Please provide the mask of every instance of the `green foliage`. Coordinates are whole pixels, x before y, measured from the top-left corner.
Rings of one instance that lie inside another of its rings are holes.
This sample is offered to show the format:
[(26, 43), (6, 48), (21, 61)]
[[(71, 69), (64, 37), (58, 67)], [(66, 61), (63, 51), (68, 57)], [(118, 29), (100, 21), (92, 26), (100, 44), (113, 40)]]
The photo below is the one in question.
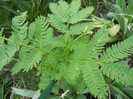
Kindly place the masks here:
[(118, 61), (118, 60), (129, 56), (132, 52), (133, 46), (132, 41), (133, 43), (133, 36), (130, 37), (130, 38), (122, 42), (117, 43), (119, 44), (114, 44), (110, 49), (110, 47), (106, 49), (106, 52), (105, 50), (101, 56), (101, 59), (105, 61), (107, 60), (108, 61)]
[(3, 78), (1, 73), (0, 76), (0, 98), (3, 99), (7, 98), (7, 93), (8, 95), (9, 91), (7, 87), (7, 83), (9, 82), (9, 77), (7, 75), (4, 77)]
[[(0, 45), (1, 47), (4, 43), (4, 39), (0, 38)], [(2, 28), (0, 32), (0, 37), (2, 37), (2, 34), (4, 29)]]
[[(50, 9), (53, 14), (50, 14), (49, 17), (49, 21), (53, 27), (59, 31), (59, 32), (66, 33), (66, 32), (69, 24), (70, 27), (70, 33), (72, 33), (72, 35), (77, 34), (77, 35), (83, 33), (86, 27), (87, 26), (91, 27), (93, 30), (94, 25), (93, 27), (93, 24), (89, 23), (80, 23), (79, 22), (83, 21), (86, 18), (93, 12), (94, 8), (92, 7), (87, 7), (81, 10), (79, 10), (81, 5), (81, 0), (74, 0), (70, 5), (68, 4), (64, 1), (59, 1), (59, 3), (58, 4), (54, 3), (51, 3), (49, 7), (50, 7)], [(77, 5), (75, 8), (74, 5)], [(70, 25), (71, 23), (72, 25), (71, 27)], [(78, 26), (82, 26), (81, 28)], [(79, 23), (79, 24), (74, 24), (77, 23)], [(90, 27), (89, 29), (91, 30)], [(65, 6), (62, 6), (63, 5)]]
[(24, 97), (34, 98), (39, 97), (40, 93), (40, 90), (35, 91), (23, 89), (19, 89), (14, 87), (12, 87), (12, 93), (11, 99), (16, 98), (14, 96), (16, 95), (12, 94), (15, 93), (17, 95), (23, 96)]
[(91, 62), (93, 63), (90, 62), (88, 62), (84, 64), (83, 65), (82, 67), (83, 77), (86, 83), (88, 88), (89, 88), (89, 91), (96, 97), (97, 95), (99, 99), (104, 98), (105, 99), (105, 95), (107, 95), (107, 88), (103, 77), (101, 72), (100, 72), (98, 67), (95, 63)]
[(133, 80), (132, 76), (131, 78), (133, 71), (132, 73), (132, 69), (128, 69), (130, 68), (124, 65), (125, 66), (123, 66), (117, 63), (113, 63), (109, 62), (110, 63), (107, 63), (103, 66), (101, 68), (102, 72), (112, 79), (113, 81), (115, 78), (115, 81), (120, 82), (124, 84), (132, 85), (133, 84), (132, 80)]
[(115, 83), (110, 86), (113, 92), (116, 97), (121, 96), (122, 97), (123, 96), (127, 98), (128, 99), (132, 98), (133, 96), (133, 92), (132, 94), (133, 87), (128, 85), (126, 86), (122, 85), (124, 84)]
[(133, 3), (133, 0), (127, 0), (129, 1), (123, 0), (116, 0), (115, 9), (115, 13), (113, 12), (109, 12), (108, 14), (109, 16), (115, 18), (113, 19), (117, 20), (120, 25), (122, 32), (122, 38), (125, 39), (132, 35), (132, 28), (133, 30), (132, 26), (133, 16), (132, 17), (133, 11), (133, 5), (132, 7)]
[[(95, 27), (96, 27), (93, 21), (86, 22), (85, 19), (89, 17), (92, 12), (94, 8), (92, 7), (87, 7), (83, 9), (80, 9), (81, 4), (81, 0), (74, 0), (69, 4), (64, 1), (59, 1), (58, 4), (54, 3), (50, 3), (50, 9), (52, 13), (48, 15), (48, 18), (42, 16), (38, 16), (34, 22), (29, 25), (26, 21), (26, 12), (19, 16), (16, 16), (12, 21), (12, 35), (9, 39), (4, 37), (0, 37), (8, 41), (7, 44), (5, 42), (0, 49), (1, 53), (0, 58), (0, 71), (4, 65), (8, 64), (12, 59), (17, 50), (19, 53), (19, 59), (14, 66), (12, 70), (12, 74), (16, 74), (20, 71), (27, 72), (35, 67), (38, 71), (38, 75), (41, 75), (39, 86), (40, 89), (45, 89), (49, 84), (52, 80), (56, 80), (59, 82), (65, 81), (71, 85), (78, 85), (81, 87), (76, 89), (77, 92), (82, 92), (87, 87), (90, 93), (99, 99), (105, 99), (108, 94), (108, 84), (105, 80), (104, 75), (110, 78), (116, 82), (121, 82), (122, 84), (126, 84), (133, 85), (132, 80), (133, 69), (132, 69), (125, 65), (121, 65), (118, 61), (129, 56), (133, 53), (132, 49), (133, 47), (133, 36), (132, 36), (124, 41), (113, 45), (109, 47), (103, 51), (105, 44), (109, 42), (109, 40), (113, 38), (109, 36), (109, 32), (110, 28), (106, 26), (102, 27), (93, 35), (91, 35), (90, 31), (92, 32)], [(59, 88), (54, 86), (53, 92), (58, 92)], [(80, 86), (79, 81), (83, 81)], [(32, 26), (34, 28), (32, 31)], [(101, 58), (98, 57), (101, 56)]]
[(2, 69), (4, 65), (8, 64), (12, 59), (12, 58), (17, 50), (17, 47), (12, 45), (3, 45), (0, 49), (0, 69)]
[(13, 18), (12, 22), (12, 26), (11, 27), (13, 31), (11, 32), (13, 37), (14, 41), (19, 41), (21, 43), (25, 43), (23, 42), (24, 40), (27, 36), (27, 32), (28, 26), (27, 28), (28, 22), (25, 22), (26, 18), (26, 16), (27, 12), (23, 13), (21, 16), (17, 16)]

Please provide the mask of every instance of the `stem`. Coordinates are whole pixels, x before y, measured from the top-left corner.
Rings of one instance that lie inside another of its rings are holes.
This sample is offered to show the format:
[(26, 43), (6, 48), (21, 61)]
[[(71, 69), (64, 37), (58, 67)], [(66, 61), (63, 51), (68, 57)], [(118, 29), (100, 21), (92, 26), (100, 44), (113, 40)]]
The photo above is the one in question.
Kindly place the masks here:
[(68, 34), (69, 30), (68, 32), (69, 28), (68, 30), (69, 24), (70, 23), (67, 23), (67, 27), (66, 38), (66, 50), (67, 48), (69, 43), (68, 39), (69, 41), (69, 32)]
[(67, 23), (67, 45), (69, 42), (68, 43), (69, 38), (69, 23)]
[(6, 38), (0, 37), (1, 38), (3, 38), (5, 40), (17, 43), (18, 44), (31, 48), (42, 52), (53, 55), (58, 57), (62, 57), (61, 56), (53, 53), (48, 52), (44, 50), (37, 48), (35, 48), (35, 47), (24, 44), (23, 43), (12, 40)]
[(76, 62), (80, 62), (85, 63), (90, 61), (85, 61), (73, 60), (66, 59), (66, 61)]
[(119, 13), (121, 14), (117, 14), (117, 15), (124, 16), (128, 16), (133, 17), (133, 15), (129, 14)]
[(24, 84), (24, 79), (21, 77), (22, 82), (24, 86), (25, 91), (27, 89), (25, 83)]
[(68, 90), (66, 90), (65, 93), (63, 93), (59, 99), (62, 99), (60, 98), (64, 99), (65, 95), (70, 91)]
[(65, 56), (67, 52), (74, 43), (81, 37), (87, 34), (88, 34), (90, 33), (85, 33), (81, 35), (74, 40), (65, 51), (62, 57), (64, 57)]
[(124, 36), (119, 32), (118, 32), (122, 38), (123, 40), (124, 38)]
[(109, 99), (111, 99), (111, 95), (109, 85), (108, 88)]
[(18, 61), (22, 61), (21, 60), (14, 58), (12, 58), (12, 60)]

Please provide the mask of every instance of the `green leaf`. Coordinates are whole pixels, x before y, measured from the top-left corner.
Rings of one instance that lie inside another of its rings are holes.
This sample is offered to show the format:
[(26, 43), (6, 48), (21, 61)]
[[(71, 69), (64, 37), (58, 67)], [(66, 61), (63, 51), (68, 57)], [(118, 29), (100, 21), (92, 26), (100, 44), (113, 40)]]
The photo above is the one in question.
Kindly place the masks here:
[(45, 44), (45, 39), (47, 38), (44, 38), (48, 36), (46, 36), (47, 34), (47, 32), (49, 25), (45, 17), (41, 16), (40, 16), (36, 18), (35, 25), (35, 31), (34, 35), (35, 39), (34, 42), (35, 46), (36, 46), (40, 48), (45, 48), (43, 47), (47, 44)]
[(0, 47), (0, 71), (3, 67), (4, 66), (10, 62), (18, 49), (16, 46), (4, 45), (5, 46)]
[(88, 50), (87, 54), (89, 54), (91, 58), (92, 57), (97, 57), (100, 53), (104, 47), (104, 46), (108, 41), (109, 36), (108, 38), (109, 33), (107, 28), (106, 30), (106, 27), (103, 28), (100, 28), (91, 39), (91, 40), (88, 44), (89, 49)]
[(13, 92), (18, 95), (27, 97), (31, 98), (35, 95), (36, 91), (29, 90), (25, 89), (17, 89), (19, 88), (12, 87)]
[[(8, 11), (12, 12), (13, 14), (18, 15), (17, 11), (13, 9), (10, 7), (5, 5), (0, 5), (2, 8), (6, 9)], [(6, 0), (6, 1), (9, 1), (9, 0)], [(5, 0), (3, 0), (4, 2)], [(11, 0), (10, 0), (11, 1)]]
[(126, 87), (122, 87), (121, 90), (128, 95), (132, 97), (133, 97), (133, 92), (132, 94), (133, 90), (132, 86), (128, 86)]
[(128, 35), (126, 34), (128, 29), (128, 19), (126, 18), (124, 18), (124, 36)]
[(22, 60), (16, 63), (15, 65), (12, 69), (12, 74), (16, 74), (17, 73), (21, 70), (23, 69), (23, 71), (27, 71), (26, 72), (32, 69), (32, 68), (37, 66), (37, 65), (41, 60), (43, 53), (39, 51), (35, 50), (30, 50), (30, 51), (26, 53)]
[[(24, 71), (28, 71), (33, 68), (33, 65), (35, 68), (40, 61), (42, 57), (43, 53), (39, 51), (33, 50), (35, 51), (31, 51), (30, 53), (27, 53), (27, 55), (24, 59), (23, 61), (22, 59), (23, 63), (23, 67)], [(30, 60), (27, 60), (28, 59)]]
[[(77, 41), (74, 42), (74, 44), (71, 46), (71, 48), (70, 48), (72, 50), (73, 49), (73, 50), (77, 50), (78, 51), (81, 47), (82, 49), (87, 46), (87, 45), (90, 35), (85, 35), (81, 37)], [(80, 54), (79, 52), (78, 54)], [(83, 48), (82, 47), (83, 47)]]
[(14, 17), (12, 20), (12, 26), (10, 27), (14, 30), (10, 33), (12, 33), (12, 36), (14, 36), (14, 41), (19, 41), (21, 44), (27, 36), (27, 32), (28, 26), (27, 27), (28, 23), (29, 22), (25, 22), (26, 20), (26, 13), (28, 12), (25, 12), (19, 16)]
[(83, 78), (79, 77), (77, 81), (78, 82), (79, 82), (81, 83), (77, 83), (75, 86), (76, 91), (81, 94), (82, 92), (82, 95), (86, 88), (85, 80), (84, 82)]
[(58, 8), (62, 8), (63, 11), (67, 11), (69, 7), (69, 4), (67, 2), (59, 0), (61, 1), (59, 1), (59, 5), (60, 7)]
[(28, 37), (30, 41), (32, 39), (35, 32), (35, 23), (34, 22), (30, 24), (29, 26), (28, 33)]
[(117, 14), (112, 12), (109, 12), (107, 15), (114, 18), (114, 19), (118, 20)]
[(4, 97), (4, 85), (0, 85), (0, 98), (3, 99)]
[(47, 87), (49, 84), (51, 80), (51, 76), (50, 78), (51, 74), (49, 73), (53, 72), (49, 69), (45, 68), (42, 73), (40, 81), (39, 86), (40, 89), (44, 89), (47, 88)]
[(115, 5), (115, 8), (118, 14), (119, 13), (120, 15), (120, 13), (124, 13), (123, 12), (122, 8), (118, 5)]
[(50, 93), (56, 82), (56, 81), (53, 80), (47, 87), (41, 94), (39, 98), (37, 99), (44, 99), (44, 97), (47, 98)]
[[(126, 13), (129, 14), (133, 14), (133, 10), (132, 10), (133, 8), (132, 4), (133, 6), (133, 1), (131, 0), (128, 1), (128, 6), (125, 10)], [(133, 18), (130, 16), (126, 16), (126, 18), (127, 18), (129, 23), (131, 23)]]
[(123, 91), (118, 88), (112, 85), (111, 84), (111, 89), (112, 87), (114, 91), (115, 90), (117, 93), (118, 94), (122, 95), (128, 99), (130, 99), (126, 94), (122, 92)]
[(83, 23), (79, 23), (71, 26), (69, 30), (70, 35), (78, 35), (84, 33), (85, 33), (92, 30), (94, 27), (94, 23), (90, 22), (87, 22)]
[(124, 12), (125, 8), (126, 10), (126, 4), (125, 0), (116, 0), (116, 4), (120, 6)]
[(77, 62), (78, 63), (72, 62), (70, 62), (70, 64), (68, 68), (68, 77), (70, 80), (74, 80), (79, 76), (80, 72), (80, 68), (81, 64)]
[(2, 35), (4, 28), (2, 28), (0, 32), (0, 36), (2, 36)]
[(37, 90), (32, 98), (33, 99), (37, 99), (40, 95), (40, 90)]
[(57, 16), (53, 15), (49, 15), (49, 19), (48, 20), (52, 26), (60, 32), (65, 33), (66, 33), (67, 29), (67, 26), (61, 22), (61, 21)]
[(81, 10), (75, 14), (69, 19), (69, 23), (74, 24), (81, 21), (86, 18), (93, 12), (94, 8), (92, 7), (87, 7)]
[(69, 7), (69, 5), (64, 1), (59, 1), (59, 5), (58, 5), (54, 3), (50, 3), (49, 8), (50, 6), (50, 9), (54, 15), (55, 14), (60, 20), (60, 21), (64, 23), (68, 21), (69, 17), (67, 11), (67, 10)]
[(82, 95), (79, 95), (75, 98), (78, 99), (87, 99), (86, 96)]
[(104, 74), (108, 75), (106, 76), (112, 79), (113, 80), (118, 81), (116, 82), (121, 82), (123, 84), (133, 85), (132, 79), (133, 81), (132, 73), (133, 75), (133, 69), (129, 69), (129, 67), (125, 65), (122, 65), (117, 63), (107, 62), (109, 63), (105, 63), (105, 65), (102, 65), (101, 69), (103, 73)]
[(84, 77), (85, 83), (86, 83), (88, 88), (92, 95), (93, 93), (94, 97), (98, 96), (99, 99), (103, 98), (104, 99), (105, 99), (105, 95), (107, 95), (107, 88), (103, 77), (101, 72), (99, 70), (97, 65), (93, 63), (89, 62), (82, 65), (82, 67), (83, 79)]
[(133, 36), (130, 36), (130, 37), (122, 42), (120, 42), (116, 44), (112, 45), (112, 47), (108, 47), (104, 52), (103, 50), (103, 54), (101, 56), (101, 60), (108, 61), (113, 61), (111, 62), (118, 61), (120, 59), (127, 57), (133, 53), (133, 49), (132, 51), (133, 47)]
[(81, 0), (74, 0), (70, 3), (70, 7), (68, 11), (70, 16), (72, 16), (76, 14), (80, 8), (81, 6)]
[(0, 38), (0, 46), (1, 48), (4, 44), (4, 38)]

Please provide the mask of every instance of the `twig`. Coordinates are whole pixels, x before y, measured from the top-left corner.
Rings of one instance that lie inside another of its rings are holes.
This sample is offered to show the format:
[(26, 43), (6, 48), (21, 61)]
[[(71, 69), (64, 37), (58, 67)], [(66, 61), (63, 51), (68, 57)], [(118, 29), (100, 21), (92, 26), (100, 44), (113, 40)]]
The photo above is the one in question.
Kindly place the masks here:
[(64, 97), (69, 91), (70, 90), (66, 90), (65, 93), (63, 93), (59, 99), (62, 99), (60, 98), (64, 99)]
[(109, 85), (108, 88), (109, 99), (111, 99), (111, 95)]

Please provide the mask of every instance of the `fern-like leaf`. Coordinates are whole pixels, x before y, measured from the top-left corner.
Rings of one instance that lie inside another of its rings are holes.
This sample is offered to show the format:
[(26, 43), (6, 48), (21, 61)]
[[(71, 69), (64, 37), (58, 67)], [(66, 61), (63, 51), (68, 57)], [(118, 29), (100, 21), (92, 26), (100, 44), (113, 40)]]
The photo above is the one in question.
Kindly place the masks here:
[(19, 58), (22, 59), (24, 59), (26, 57), (27, 53), (28, 52), (32, 49), (31, 48), (23, 46), (20, 48), (19, 54)]
[(28, 34), (28, 39), (31, 40), (32, 39), (35, 32), (35, 23), (34, 22), (29, 25)]
[(47, 33), (46, 32), (47, 28), (48, 29), (49, 24), (47, 22), (45, 17), (41, 16), (37, 18), (35, 22), (35, 31), (34, 35), (35, 39), (34, 43), (37, 47), (42, 48), (44, 48), (45, 44), (45, 40), (46, 38), (45, 37)]
[(9, 45), (2, 45), (4, 46), (0, 47), (0, 71), (3, 67), (4, 66), (10, 62), (18, 49), (18, 47)]
[(64, 47), (65, 46), (64, 35), (60, 35), (56, 37), (53, 36), (52, 38), (48, 39), (47, 40), (48, 43), (51, 47), (55, 48), (56, 47)]
[(88, 34), (87, 36), (85, 35), (81, 37), (75, 42), (74, 43), (71, 47), (72, 50), (73, 48), (74, 52), (73, 59), (75, 60), (84, 61), (89, 59), (86, 57), (89, 57), (89, 54), (85, 54), (88, 53), (89, 47), (87, 46), (89, 39), (90, 36)]
[(59, 6), (61, 7), (58, 7), (64, 11), (67, 11), (69, 7), (69, 4), (67, 2), (63, 1), (59, 1)]
[(93, 12), (94, 8), (92, 7), (87, 7), (83, 9), (78, 12), (69, 19), (69, 23), (74, 24), (81, 21), (86, 18)]
[[(90, 35), (85, 35), (81, 37), (76, 41), (74, 43), (71, 47), (70, 49), (76, 50), (85, 46), (87, 46), (89, 39)], [(73, 41), (73, 40), (72, 39), (72, 41)]]
[(88, 52), (89, 48), (89, 46), (88, 48), (85, 44), (84, 46), (81, 46), (77, 47), (75, 51), (74, 52), (74, 59), (77, 60), (81, 60), (79, 61), (85, 60), (83, 61), (87, 60), (87, 57), (89, 57), (89, 54), (85, 54)]
[(49, 15), (49, 19), (48, 20), (52, 26), (60, 32), (65, 33), (66, 33), (67, 29), (67, 26), (61, 22), (61, 21), (57, 16), (53, 15)]
[(75, 86), (75, 88), (77, 92), (82, 93), (85, 91), (86, 87), (87, 87), (85, 82), (83, 78), (81, 77), (80, 76), (77, 80), (77, 82), (79, 82), (81, 83), (77, 83)]
[(78, 35), (83, 33), (87, 31), (91, 31), (94, 27), (94, 23), (90, 22), (85, 22), (87, 23), (79, 23), (71, 26), (69, 30), (70, 35)]
[(82, 70), (83, 76), (89, 90), (96, 98), (97, 95), (99, 99), (103, 98), (104, 99), (105, 99), (105, 95), (107, 95), (107, 88), (103, 77), (102, 74), (98, 68), (98, 66), (96, 64), (89, 62), (87, 63), (86, 63), (81, 66), (82, 68)]
[[(73, 79), (70, 77), (68, 77), (68, 75), (69, 71), (68, 73), (69, 64), (65, 63), (67, 64), (60, 64), (58, 67), (59, 71), (58, 75), (58, 79), (62, 77), (64, 78), (66, 82), (73, 85), (77, 83), (76, 81), (77, 79), (76, 80), (77, 76), (75, 74), (75, 79)], [(76, 68), (72, 67), (70, 67), (74, 69)], [(78, 74), (78, 70), (76, 73)], [(78, 69), (79, 69), (79, 68), (78, 67)], [(72, 75), (71, 74), (71, 76), (72, 76)]]
[(68, 64), (59, 64), (58, 67), (59, 72), (58, 75), (58, 79), (64, 77), (64, 79), (67, 74)]
[(26, 13), (28, 12), (24, 12), (22, 15), (14, 17), (12, 21), (12, 24), (11, 28), (13, 29), (12, 34), (13, 37), (14, 35), (14, 41), (18, 41), (22, 43), (23, 41), (27, 36), (27, 32), (28, 26), (27, 28), (28, 22), (24, 22), (26, 21)]
[(118, 61), (120, 59), (125, 58), (132, 54), (133, 54), (133, 36), (130, 37), (122, 42), (120, 42), (117, 44), (112, 45), (112, 47), (107, 48), (103, 53), (101, 56), (101, 60), (108, 61), (113, 61), (111, 62)]
[[(34, 67), (38, 66), (36, 65), (39, 64), (40, 61), (42, 57), (43, 53), (39, 51), (35, 50), (31, 50), (29, 51), (26, 53), (25, 52), (25, 57), (24, 55), (22, 60), (21, 58), (21, 61), (15, 64), (15, 65), (12, 70), (12, 74), (16, 74), (17, 73), (21, 70), (23, 69), (23, 71), (27, 71), (26, 72), (33, 68)], [(17, 70), (19, 71), (16, 71)]]
[(133, 79), (133, 76), (132, 78), (133, 73), (133, 69), (129, 69), (129, 67), (125, 65), (121, 65), (117, 63), (113, 63), (110, 62), (106, 63), (103, 65), (102, 64), (101, 70), (103, 73), (104, 74), (108, 75), (106, 76), (110, 78), (111, 78), (111, 79), (116, 81), (119, 82), (120, 82), (124, 84), (133, 85), (133, 81), (132, 83)]
[(91, 38), (91, 40), (88, 45), (89, 48), (88, 53), (90, 56), (91, 57), (95, 57), (96, 58), (100, 53), (104, 47), (104, 46), (107, 42), (107, 40), (109, 37), (108, 38), (109, 33), (108, 35), (108, 30), (106, 28), (102, 28), (100, 29), (99, 29), (97, 33), (92, 37), (94, 38)]
[(63, 1), (59, 1), (59, 5), (58, 5), (54, 3), (50, 3), (49, 7), (53, 14), (54, 14), (59, 18), (62, 23), (64, 23), (68, 21), (69, 17), (67, 13), (66, 12), (69, 7), (70, 6), (66, 3), (68, 2)]
[(42, 72), (41, 80), (39, 84), (39, 88), (41, 89), (45, 89), (49, 84), (51, 80), (50, 76), (50, 72), (52, 72), (47, 69), (44, 69), (46, 70)]
[(23, 63), (21, 62), (17, 62), (13, 67), (11, 71), (12, 73), (12, 75), (14, 75), (18, 73), (18, 72), (22, 70), (23, 66)]
[[(35, 50), (33, 52), (32, 50), (29, 54), (28, 52), (27, 55), (24, 60), (22, 60), (24, 64), (23, 63), (23, 67), (24, 71), (28, 71), (33, 68), (33, 65), (35, 68), (40, 61), (42, 57), (43, 53), (39, 51)], [(30, 60), (27, 60), (28, 59)]]
[[(22, 41), (26, 38), (27, 34), (27, 27), (28, 29), (27, 25), (28, 23), (26, 22), (25, 24), (26, 17), (26, 13), (28, 12), (24, 12), (22, 15), (14, 17), (12, 21), (12, 26), (11, 26), (13, 30), (12, 33), (13, 34), (10, 38), (15, 41), (24, 42)], [(19, 48), (20, 47), (16, 45), (19, 45), (13, 42), (9, 43), (10, 42), (6, 43), (9, 45), (3, 44), (2, 48), (1, 46), (0, 49), (0, 70), (2, 69), (4, 65), (8, 64), (12, 59), (16, 52)]]
[(77, 62), (78, 63), (71, 62), (68, 68), (68, 78), (71, 80), (75, 80), (77, 77), (78, 79), (78, 77), (80, 73), (80, 66), (81, 64)]
[(59, 47), (64, 47), (65, 46), (64, 35), (60, 35), (56, 37), (55, 37), (53, 33), (53, 29), (52, 28), (48, 28), (47, 31), (44, 31), (48, 34), (46, 36), (45, 34), (44, 42), (45, 44), (52, 48)]
[(68, 11), (70, 16), (72, 16), (76, 14), (80, 8), (81, 6), (81, 0), (74, 0), (70, 3), (70, 7)]
[[(45, 88), (50, 84), (51, 80), (56, 80), (50, 77), (53, 77), (53, 75), (56, 75), (54, 71), (49, 68), (43, 67), (42, 72), (41, 78), (39, 84), (39, 88), (45, 90), (43, 89), (47, 89)], [(51, 92), (58, 93), (59, 93), (59, 87), (56, 85), (55, 85)]]

